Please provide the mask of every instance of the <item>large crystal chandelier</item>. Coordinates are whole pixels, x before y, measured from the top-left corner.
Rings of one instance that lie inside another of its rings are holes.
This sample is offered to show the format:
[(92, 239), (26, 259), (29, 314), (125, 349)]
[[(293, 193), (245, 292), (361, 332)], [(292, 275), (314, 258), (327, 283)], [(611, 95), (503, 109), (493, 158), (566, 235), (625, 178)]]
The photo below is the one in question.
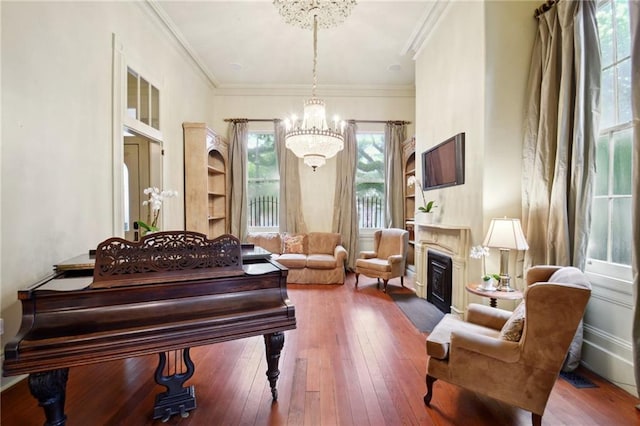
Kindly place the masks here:
[(304, 104), (304, 114), (301, 120), (294, 116), (285, 120), (286, 127), (285, 144), (296, 156), (304, 159), (304, 163), (314, 170), (326, 163), (326, 159), (331, 158), (344, 148), (344, 138), (342, 134), (344, 128), (344, 122), (340, 122), (336, 116), (333, 121), (333, 127), (328, 127), (324, 101), (316, 96), (317, 76), (317, 35), (318, 27), (329, 28), (342, 23), (351, 12), (352, 7), (356, 4), (356, 0), (336, 0), (332, 1), (322, 0), (274, 0), (274, 4), (285, 22), (305, 29), (313, 29), (313, 73), (312, 96)]

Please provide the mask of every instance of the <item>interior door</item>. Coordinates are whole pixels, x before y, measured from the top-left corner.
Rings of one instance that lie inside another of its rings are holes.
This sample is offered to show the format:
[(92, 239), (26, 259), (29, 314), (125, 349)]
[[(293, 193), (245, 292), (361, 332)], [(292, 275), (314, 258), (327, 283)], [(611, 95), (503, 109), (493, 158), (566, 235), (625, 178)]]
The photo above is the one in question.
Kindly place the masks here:
[(125, 200), (125, 239), (133, 241), (137, 241), (140, 236), (136, 226), (134, 226), (135, 222), (139, 220), (147, 221), (147, 206), (143, 207), (142, 203), (146, 198), (143, 192), (145, 188), (150, 187), (149, 152), (149, 142), (146, 138), (138, 136), (126, 137), (124, 148), (125, 178), (124, 186)]
[(140, 184), (139, 147), (137, 144), (125, 144), (124, 149), (124, 161), (125, 165), (124, 186), (125, 204), (124, 202), (125, 214), (125, 239), (133, 241), (138, 240), (138, 233), (134, 226), (135, 221), (140, 218), (140, 208), (142, 202), (140, 198)]

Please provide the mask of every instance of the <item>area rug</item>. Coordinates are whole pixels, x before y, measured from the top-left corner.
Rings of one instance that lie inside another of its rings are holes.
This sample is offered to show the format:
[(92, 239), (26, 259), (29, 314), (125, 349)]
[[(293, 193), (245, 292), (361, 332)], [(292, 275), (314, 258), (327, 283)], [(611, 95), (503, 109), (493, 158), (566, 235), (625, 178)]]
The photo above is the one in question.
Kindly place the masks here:
[(587, 378), (577, 373), (573, 372), (568, 372), (560, 371), (560, 377), (567, 381), (572, 385), (577, 388), (589, 388), (598, 387), (597, 385)]
[(420, 332), (431, 332), (443, 317), (445, 315), (439, 309), (429, 302), (424, 299), (418, 297), (412, 293), (389, 293), (389, 295), (408, 318)]

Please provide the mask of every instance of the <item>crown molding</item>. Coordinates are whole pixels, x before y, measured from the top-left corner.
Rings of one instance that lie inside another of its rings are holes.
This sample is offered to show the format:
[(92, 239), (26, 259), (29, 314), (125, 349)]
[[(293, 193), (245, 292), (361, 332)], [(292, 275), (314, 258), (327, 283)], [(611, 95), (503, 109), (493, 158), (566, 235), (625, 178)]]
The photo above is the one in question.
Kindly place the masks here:
[(432, 2), (430, 7), (425, 11), (416, 25), (405, 45), (401, 51), (401, 55), (405, 55), (410, 52), (412, 52), (414, 60), (435, 28), (442, 15), (449, 5), (452, 0), (437, 0), (439, 1)]
[[(317, 97), (406, 97), (415, 98), (415, 85), (391, 86), (356, 86), (334, 85), (317, 86)], [(282, 96), (311, 97), (309, 85), (225, 85), (214, 88), (214, 94), (221, 96)]]
[(212, 74), (198, 54), (193, 50), (180, 30), (177, 28), (175, 24), (158, 3), (157, 0), (146, 0), (146, 3), (154, 14), (160, 21), (166, 29), (184, 51), (195, 66), (197, 70), (201, 72), (212, 87), (216, 89), (220, 84), (216, 77)]

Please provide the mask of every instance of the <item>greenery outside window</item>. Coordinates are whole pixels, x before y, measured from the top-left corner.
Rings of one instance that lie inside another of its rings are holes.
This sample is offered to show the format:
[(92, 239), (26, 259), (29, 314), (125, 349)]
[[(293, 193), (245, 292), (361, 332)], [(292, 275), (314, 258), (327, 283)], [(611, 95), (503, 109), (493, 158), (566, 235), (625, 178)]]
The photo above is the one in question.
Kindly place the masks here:
[(632, 140), (630, 49), (629, 11), (627, 2), (607, 0), (598, 3), (597, 18), (602, 59), (601, 94), (601, 112), (600, 131), (596, 147), (596, 163), (597, 169), (592, 210), (592, 221), (588, 253), (587, 271), (622, 279), (630, 279), (632, 224), (631, 218)]
[(385, 179), (384, 164), (384, 150), (385, 142), (383, 133), (359, 133), (356, 135), (358, 152), (357, 156), (356, 185), (356, 197), (359, 221), (359, 228), (380, 228), (384, 227), (384, 183)]
[(248, 134), (247, 158), (248, 156), (247, 179), (248, 205), (248, 228), (277, 228), (279, 223), (279, 174), (277, 158), (275, 147), (275, 137), (273, 133), (262, 133), (254, 132)]

